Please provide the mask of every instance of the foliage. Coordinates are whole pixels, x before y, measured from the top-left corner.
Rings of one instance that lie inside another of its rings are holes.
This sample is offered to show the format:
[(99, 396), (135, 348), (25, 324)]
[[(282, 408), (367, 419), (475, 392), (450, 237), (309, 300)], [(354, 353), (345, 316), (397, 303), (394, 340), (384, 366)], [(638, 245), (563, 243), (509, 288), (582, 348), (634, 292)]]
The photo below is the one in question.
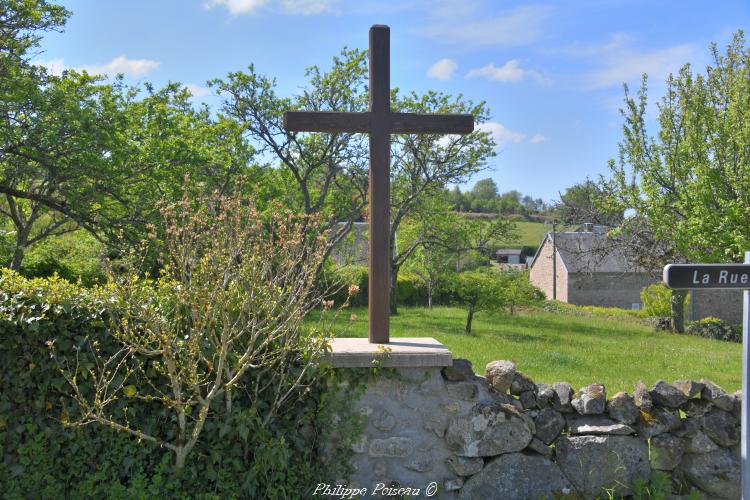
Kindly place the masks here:
[(456, 273), (451, 277), (450, 285), (453, 301), (466, 307), (468, 312), (466, 321), (465, 332), (471, 334), (473, 317), (476, 311), (497, 309), (505, 305), (505, 299), (502, 280), (499, 273), (488, 268)]
[[(80, 347), (86, 345), (86, 337), (96, 339), (102, 352), (115, 352), (119, 346), (108, 332), (107, 295), (102, 289), (85, 289), (58, 278), (27, 280), (5, 269), (0, 274), (0, 413), (0, 487), (7, 498), (61, 498), (66, 497), (149, 498), (157, 496), (204, 498), (266, 497), (271, 498), (307, 498), (310, 485), (316, 483), (323, 474), (339, 474), (346, 468), (347, 442), (356, 438), (356, 429), (360, 422), (355, 414), (340, 420), (336, 427), (340, 446), (325, 458), (319, 446), (331, 430), (327, 425), (333, 413), (346, 415), (353, 394), (335, 384), (311, 384), (304, 396), (277, 416), (273, 426), (262, 426), (262, 409), (273, 403), (263, 394), (253, 400), (243, 389), (236, 392), (231, 413), (224, 404), (214, 405), (194, 450), (194, 456), (178, 474), (171, 459), (158, 447), (102, 426), (66, 427), (81, 415), (71, 397), (72, 393), (56, 362), (50, 357), (48, 344), (53, 343), (58, 356), (80, 357), (82, 368), (91, 358)], [(114, 403), (120, 415), (128, 407), (129, 423), (159, 434), (175, 427), (169, 420), (170, 410), (127, 397)], [(95, 381), (84, 368), (77, 373), (80, 391), (93, 393)], [(131, 385), (147, 387), (151, 382), (164, 391), (169, 390), (149, 373), (138, 375)], [(323, 381), (335, 375), (325, 369)]]
[(427, 294), (426, 283), (417, 274), (409, 272), (403, 272), (399, 274), (396, 291), (398, 303), (409, 306), (420, 305), (425, 305), (427, 301)]
[[(643, 311), (646, 316), (653, 317), (667, 317), (671, 315), (672, 301), (672, 290), (668, 288), (662, 283), (655, 283), (643, 289), (640, 295), (643, 305)], [(685, 300), (685, 307), (689, 306), (691, 298), (688, 293)]]
[(222, 96), (221, 111), (224, 117), (239, 122), (243, 135), (278, 166), (278, 178), (273, 195), (287, 206), (306, 214), (321, 214), (326, 221), (331, 240), (334, 244), (347, 235), (353, 222), (361, 217), (367, 194), (367, 161), (366, 138), (361, 134), (309, 134), (287, 132), (283, 124), (283, 112), (288, 110), (331, 111), (357, 112), (366, 110), (368, 99), (366, 91), (367, 77), (366, 51), (345, 49), (332, 60), (332, 67), (326, 72), (315, 66), (306, 69), (309, 84), (297, 95), (288, 98), (277, 95), (275, 80), (258, 73), (252, 64), (245, 72), (232, 72), (224, 79), (215, 79), (208, 83)]
[(502, 272), (505, 302), (504, 306), (508, 307), (510, 313), (514, 314), (514, 308), (520, 306), (533, 306), (541, 304), (545, 298), (544, 293), (529, 281), (528, 271), (523, 271), (507, 270)]
[(571, 225), (587, 223), (603, 224), (609, 226), (615, 226), (621, 223), (623, 218), (623, 210), (616, 208), (608, 207), (604, 198), (606, 194), (598, 184), (588, 179), (583, 182), (567, 188), (564, 193), (560, 195), (560, 201), (555, 208), (556, 215), (566, 224)]
[[(650, 136), (646, 129), (647, 95), (647, 79), (645, 74), (641, 87), (634, 97), (625, 86), (625, 107), (621, 112), (625, 120), (617, 162), (610, 160), (611, 179), (601, 182), (602, 190), (607, 193), (605, 209), (631, 212), (616, 231), (620, 244), (643, 268), (656, 269), (668, 263), (685, 260), (701, 262), (739, 262), (750, 242), (746, 221), (750, 202), (750, 153), (746, 146), (750, 140), (749, 110), (747, 103), (750, 92), (750, 49), (746, 48), (743, 31), (738, 31), (722, 55), (715, 45), (710, 46), (714, 64), (707, 67), (705, 73), (695, 73), (687, 63), (677, 74), (668, 76), (666, 93), (659, 104), (657, 137)], [(684, 292), (676, 290), (673, 294), (673, 326), (678, 332), (683, 330)]]
[(156, 202), (163, 197), (173, 201), (179, 199), (183, 176), (191, 175), (196, 193), (227, 190), (253, 155), (233, 122), (214, 118), (207, 108), (194, 109), (188, 91), (180, 84), (172, 83), (159, 90), (146, 83), (143, 87), (126, 87), (120, 77), (108, 84), (100, 77), (68, 70), (59, 75), (52, 74), (45, 68), (31, 64), (17, 53), (21, 46), (27, 51), (37, 47), (41, 32), (60, 29), (68, 14), (63, 8), (39, 0), (3, 1), (0, 20), (3, 26), (0, 50), (0, 112), (4, 118), (0, 124), (0, 215), (14, 226), (14, 253), (7, 265), (20, 270), (26, 251), (45, 239), (83, 228), (99, 239), (113, 245), (138, 241), (145, 235), (147, 225), (157, 219)]
[(738, 30), (723, 55), (712, 45), (713, 65), (707, 67), (705, 74), (696, 73), (686, 64), (675, 77), (671, 75), (667, 81), (667, 91), (659, 106), (659, 131), (657, 137), (649, 137), (646, 130), (647, 87), (645, 77), (636, 97), (631, 97), (626, 88), (624, 117), (625, 121), (618, 163), (611, 162), (612, 178), (605, 186), (612, 195), (612, 201), (622, 207), (635, 210), (656, 241), (671, 245), (679, 255), (691, 260), (717, 262), (738, 261), (750, 244), (750, 237), (746, 230), (746, 215), (750, 207), (750, 155), (746, 146), (750, 138), (747, 100), (750, 93), (750, 50), (746, 48), (743, 32)]
[(606, 316), (618, 318), (644, 318), (644, 310), (634, 310), (615, 307), (587, 306), (581, 306), (564, 302), (548, 300), (544, 302), (542, 307), (545, 311), (553, 313), (575, 316)]
[(499, 193), (496, 183), (490, 177), (477, 181), (472, 189), (466, 192), (461, 192), (460, 186), (455, 186), (451, 191), (445, 193), (447, 199), (449, 199), (453, 209), (460, 212), (493, 213), (507, 215), (515, 214), (527, 216), (540, 215), (548, 212), (551, 207), (540, 198), (535, 199), (528, 195), (524, 195), (515, 190)]
[(688, 325), (686, 332), (690, 334), (713, 339), (741, 343), (742, 341), (742, 332), (740, 327), (714, 317), (707, 317), (700, 320), (692, 322)]
[[(250, 407), (261, 426), (267, 427), (305, 392), (326, 342), (324, 334), (302, 330), (301, 323), (306, 314), (321, 302), (314, 288), (315, 273), (325, 247), (320, 236), (314, 254), (304, 242), (310, 221), (280, 210), (272, 216), (262, 217), (255, 207), (241, 198), (214, 197), (193, 201), (187, 193), (181, 202), (162, 207), (164, 253), (167, 259), (157, 280), (140, 277), (134, 267), (112, 277), (103, 291), (112, 334), (118, 348), (113, 352), (101, 352), (96, 339), (87, 339), (86, 358), (61, 358), (61, 369), (82, 412), (70, 425), (83, 426), (96, 422), (174, 452), (178, 470), (184, 467), (186, 458), (198, 442), (211, 410), (221, 399), (231, 417), (235, 392), (244, 391), (269, 403), (264, 407)], [(129, 405), (166, 409), (174, 426), (161, 434), (129, 422), (127, 410), (121, 415), (117, 403), (123, 400)], [(83, 392), (76, 376), (81, 369), (94, 379), (94, 393)], [(150, 383), (135, 384), (142, 374)]]
[[(369, 276), (367, 266), (351, 265), (338, 267), (330, 264), (326, 266), (324, 273), (321, 277), (319, 286), (323, 289), (328, 291), (326, 295), (326, 299), (334, 301), (334, 306), (342, 304), (348, 300), (352, 306), (366, 306), (368, 303), (368, 296)], [(349, 291), (349, 286), (357, 286), (358, 293), (350, 296)]]

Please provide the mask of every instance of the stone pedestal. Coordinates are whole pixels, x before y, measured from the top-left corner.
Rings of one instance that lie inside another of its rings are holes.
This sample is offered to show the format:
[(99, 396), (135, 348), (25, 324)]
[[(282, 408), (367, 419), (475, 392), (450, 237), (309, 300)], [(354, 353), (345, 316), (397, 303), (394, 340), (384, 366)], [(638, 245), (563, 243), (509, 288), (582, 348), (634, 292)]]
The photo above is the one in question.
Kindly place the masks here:
[(449, 459), (455, 454), (450, 451), (444, 439), (450, 415), (468, 411), (480, 395), (475, 382), (446, 382), (441, 374), (441, 368), (452, 365), (452, 353), (434, 338), (394, 338), (389, 344), (370, 344), (366, 338), (339, 338), (332, 341), (329, 361), (337, 368), (367, 368), (375, 366), (394, 369), (384, 371), (369, 381), (364, 394), (356, 403), (357, 410), (366, 417), (363, 438), (355, 444), (352, 462), (357, 471), (349, 479), (349, 487), (367, 488), (367, 498), (374, 493), (379, 496), (388, 488), (411, 488), (400, 493), (415, 498), (427, 498), (429, 493), (437, 492), (429, 498), (455, 498), (456, 493), (445, 491), (446, 482), (461, 480), (449, 467)]
[(331, 352), (328, 358), (335, 368), (357, 368), (377, 366), (399, 368), (414, 368), (418, 367), (431, 368), (438, 368), (452, 365), (452, 354), (444, 345), (432, 338), (425, 337), (423, 338), (394, 338), (387, 344), (369, 343), (367, 338), (335, 338), (331, 343)]

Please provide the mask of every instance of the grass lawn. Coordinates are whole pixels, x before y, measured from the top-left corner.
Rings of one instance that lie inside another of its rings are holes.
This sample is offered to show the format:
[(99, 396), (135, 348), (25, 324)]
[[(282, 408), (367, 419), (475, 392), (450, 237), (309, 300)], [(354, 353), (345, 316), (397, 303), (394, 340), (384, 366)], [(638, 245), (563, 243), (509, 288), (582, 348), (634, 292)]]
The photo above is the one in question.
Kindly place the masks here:
[[(552, 231), (551, 223), (546, 225), (542, 222), (522, 221), (516, 221), (517, 230), (519, 237), (517, 240), (510, 242), (503, 242), (503, 247), (510, 248), (518, 248), (522, 246), (538, 247), (547, 233)], [(560, 231), (572, 230), (573, 226), (570, 227), (559, 225), (557, 230)]]
[[(732, 393), (741, 387), (741, 345), (693, 336), (656, 332), (638, 320), (630, 317), (580, 316), (536, 310), (513, 314), (480, 312), (475, 315), (472, 335), (464, 334), (466, 314), (461, 308), (439, 307), (431, 309), (401, 307), (397, 316), (391, 318), (391, 337), (411, 337), (430, 336), (445, 344), (456, 358), (467, 358), (472, 362), (477, 373), (482, 374), (487, 361), (503, 359), (513, 360), (520, 370), (537, 382), (567, 381), (577, 388), (595, 382), (605, 383), (609, 394), (624, 390), (631, 394), (637, 380), (644, 380), (649, 386), (661, 378), (669, 382), (685, 378), (708, 378)], [(367, 311), (364, 307), (341, 312), (333, 332), (340, 337), (367, 337)], [(352, 312), (358, 317), (354, 322), (349, 319)]]

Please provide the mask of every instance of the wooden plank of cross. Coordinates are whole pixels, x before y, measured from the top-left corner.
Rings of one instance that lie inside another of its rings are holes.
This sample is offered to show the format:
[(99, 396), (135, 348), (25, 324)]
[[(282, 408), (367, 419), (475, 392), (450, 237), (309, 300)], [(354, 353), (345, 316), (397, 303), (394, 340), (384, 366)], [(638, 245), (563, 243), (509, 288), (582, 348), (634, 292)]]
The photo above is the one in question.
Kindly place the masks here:
[(369, 31), (369, 111), (361, 113), (286, 111), (284, 115), (284, 126), (287, 131), (338, 133), (368, 133), (370, 154), (369, 179), (369, 252), (368, 256), (369, 274), (369, 342), (374, 343), (389, 343), (390, 252), (390, 134), (466, 134), (473, 131), (474, 120), (472, 115), (464, 114), (445, 115), (431, 114), (391, 113), (390, 90), (390, 30), (388, 26), (374, 24)]

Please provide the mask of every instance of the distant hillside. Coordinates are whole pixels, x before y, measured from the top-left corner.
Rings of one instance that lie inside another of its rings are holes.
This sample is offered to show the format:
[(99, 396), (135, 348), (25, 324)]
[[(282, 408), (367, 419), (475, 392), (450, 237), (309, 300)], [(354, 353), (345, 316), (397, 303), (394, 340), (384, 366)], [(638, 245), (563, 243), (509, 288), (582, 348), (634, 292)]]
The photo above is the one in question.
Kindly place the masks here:
[(516, 224), (519, 237), (518, 241), (513, 243), (513, 245), (504, 245), (508, 247), (521, 247), (523, 246), (538, 247), (546, 234), (552, 230), (551, 224), (546, 224), (539, 222), (518, 221)]

